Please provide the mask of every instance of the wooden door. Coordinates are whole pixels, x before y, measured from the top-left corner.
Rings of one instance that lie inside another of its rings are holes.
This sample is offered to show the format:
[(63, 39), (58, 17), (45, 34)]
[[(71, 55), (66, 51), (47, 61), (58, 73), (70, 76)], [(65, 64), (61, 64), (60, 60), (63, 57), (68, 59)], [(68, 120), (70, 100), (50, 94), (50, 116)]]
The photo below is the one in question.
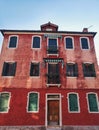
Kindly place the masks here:
[(48, 125), (53, 125), (51, 126), (58, 125), (59, 125), (59, 100), (48, 100), (48, 114), (47, 112), (48, 116), (47, 115), (48, 119)]

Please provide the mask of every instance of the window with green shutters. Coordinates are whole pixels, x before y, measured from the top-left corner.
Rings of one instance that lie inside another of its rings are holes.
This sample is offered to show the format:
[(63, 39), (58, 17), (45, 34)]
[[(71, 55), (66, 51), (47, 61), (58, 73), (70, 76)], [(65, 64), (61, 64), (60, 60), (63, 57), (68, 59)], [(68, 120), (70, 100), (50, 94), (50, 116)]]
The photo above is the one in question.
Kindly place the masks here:
[(29, 93), (28, 106), (28, 112), (37, 112), (38, 110), (38, 93)]
[(0, 112), (8, 112), (9, 107), (9, 103), (10, 95), (9, 93), (0, 93)]
[(88, 95), (88, 99), (89, 111), (92, 112), (99, 112), (98, 104), (97, 97), (95, 93), (91, 93), (89, 94)]
[(69, 102), (69, 111), (72, 112), (79, 112), (78, 102), (78, 98), (77, 94), (73, 93), (69, 94), (68, 96), (69, 100), (68, 98)]

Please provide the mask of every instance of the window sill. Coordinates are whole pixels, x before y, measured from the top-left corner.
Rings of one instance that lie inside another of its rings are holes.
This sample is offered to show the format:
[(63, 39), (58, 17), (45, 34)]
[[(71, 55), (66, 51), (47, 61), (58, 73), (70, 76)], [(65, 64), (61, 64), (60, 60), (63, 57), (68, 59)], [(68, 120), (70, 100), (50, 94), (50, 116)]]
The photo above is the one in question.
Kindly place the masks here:
[(95, 79), (93, 78), (97, 78), (95, 77), (83, 77), (88, 79), (89, 78), (90, 79), (91, 78)]
[(47, 84), (46, 83), (47, 87), (52, 86), (56, 86), (60, 87), (62, 85), (60, 84)]
[(89, 51), (91, 49), (85, 49), (81, 48), (82, 51)]
[(58, 58), (59, 54), (47, 54), (47, 56), (57, 56)]
[(17, 49), (17, 47), (8, 47), (8, 49)]
[(30, 48), (33, 50), (40, 50), (42, 48)]
[(97, 113), (98, 115), (99, 113), (99, 111), (96, 112), (96, 111), (91, 112), (90, 110), (88, 113), (93, 114)]
[(30, 76), (30, 78), (40, 78), (40, 76)]
[(65, 76), (68, 78), (76, 78), (78, 77), (72, 76)]
[(69, 111), (69, 113), (80, 113), (80, 111)]
[(14, 78), (16, 76), (1, 76), (4, 78)]

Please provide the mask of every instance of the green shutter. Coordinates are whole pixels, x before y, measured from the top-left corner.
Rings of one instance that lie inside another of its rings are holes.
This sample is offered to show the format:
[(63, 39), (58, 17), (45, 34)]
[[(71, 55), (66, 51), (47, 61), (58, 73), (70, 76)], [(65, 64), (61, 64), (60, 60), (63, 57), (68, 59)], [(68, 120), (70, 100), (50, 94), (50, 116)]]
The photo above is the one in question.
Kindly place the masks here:
[(78, 107), (77, 96), (76, 94), (69, 94), (69, 110), (72, 111), (78, 111)]
[(8, 93), (2, 93), (0, 96), (0, 111), (2, 112), (6, 112), (8, 109), (8, 107), (9, 95)]
[(88, 94), (88, 96), (89, 108), (91, 112), (98, 112), (98, 106), (96, 98), (96, 94)]
[(38, 109), (38, 94), (36, 93), (30, 93), (29, 96), (29, 102), (28, 111), (37, 111)]

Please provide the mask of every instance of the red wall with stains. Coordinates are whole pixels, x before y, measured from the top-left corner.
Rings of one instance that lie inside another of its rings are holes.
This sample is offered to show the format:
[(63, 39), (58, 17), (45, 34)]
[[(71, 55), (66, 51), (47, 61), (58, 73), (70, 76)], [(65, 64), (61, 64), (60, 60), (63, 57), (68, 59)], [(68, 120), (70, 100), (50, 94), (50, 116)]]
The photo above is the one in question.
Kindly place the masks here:
[[(45, 108), (46, 100), (46, 93), (51, 93), (49, 94), (56, 93), (61, 94), (62, 106), (61, 105), (62, 111), (62, 125), (99, 125), (99, 120), (98, 122), (99, 117), (99, 113), (89, 113), (88, 110), (88, 106), (87, 102), (86, 93), (91, 92), (95, 92), (98, 96), (99, 98), (99, 90), (87, 89), (89, 90), (80, 89), (76, 90), (72, 89), (64, 89), (64, 90), (60, 88), (49, 88), (40, 90), (38, 89), (19, 89), (11, 88), (7, 89), (5, 88), (1, 91), (6, 92), (11, 92), (10, 107), (9, 112), (7, 113), (0, 113), (0, 125), (12, 125), (10, 126), (19, 125), (45, 125), (45, 116), (46, 106)], [(36, 113), (28, 113), (26, 107), (27, 109), (27, 97), (29, 92), (31, 92), (32, 91), (39, 92), (40, 96), (39, 101), (39, 111)], [(80, 113), (70, 113), (68, 110), (68, 105), (67, 94), (71, 92), (75, 92), (78, 93), (79, 97), (80, 109)]]
[[(46, 99), (46, 93), (58, 93), (62, 95), (62, 107), (61, 105), (62, 111), (62, 125), (99, 125), (99, 113), (89, 113), (88, 111), (88, 107), (86, 97), (86, 93), (89, 92), (93, 92), (97, 93), (98, 97), (98, 101), (99, 99), (99, 77), (97, 61), (95, 51), (94, 45), (93, 36), (89, 34), (87, 37), (87, 33), (83, 34), (80, 33), (79, 35), (70, 33), (64, 33), (52, 32), (52, 34), (57, 35), (61, 35), (61, 37), (58, 37), (58, 41), (59, 53), (58, 57), (56, 56), (49, 56), (52, 58), (63, 58), (64, 64), (64, 65), (63, 69), (60, 63), (60, 72), (61, 86), (59, 87), (55, 86), (47, 88), (46, 84), (47, 84), (46, 76), (45, 76), (47, 72), (47, 66), (44, 66), (44, 62), (43, 58), (48, 58), (47, 52), (46, 47), (47, 49), (47, 44), (48, 38), (45, 37), (44, 34), (48, 34), (51, 35), (51, 32), (8, 32), (4, 34), (4, 38), (3, 45), (0, 57), (0, 91), (3, 92), (8, 91), (6, 92), (11, 92), (10, 108), (8, 113), (0, 113), (0, 125), (14, 125), (45, 125)], [(39, 105), (39, 112), (37, 113), (28, 113), (26, 108), (27, 106), (27, 100), (28, 92), (30, 92), (33, 91), (39, 92), (40, 96)], [(67, 93), (69, 93), (70, 92), (75, 92), (79, 94), (80, 106), (80, 113), (69, 113), (68, 110)], [(14, 77), (3, 77), (2, 74), (3, 63), (6, 61), (15, 61), (17, 62), (16, 73)], [(84, 62), (94, 63), (97, 76), (92, 78), (84, 78), (83, 74), (82, 65), (83, 61)], [(77, 78), (71, 77), (66, 77), (66, 63), (69, 62), (73, 62), (78, 64), (78, 70), (79, 74)], [(40, 62), (40, 76), (37, 78), (30, 77), (30, 65), (32, 61), (35, 62)], [(8, 48), (9, 38), (10, 35), (14, 35), (18, 36), (18, 44), (17, 48), (14, 49)], [(41, 38), (41, 48), (39, 49), (32, 49), (31, 47), (32, 41), (32, 37), (35, 36), (40, 36)], [(89, 38), (90, 48), (89, 50), (82, 50), (80, 44), (80, 37), (85, 37)], [(66, 37), (69, 36), (73, 38), (74, 48), (70, 50), (66, 49), (65, 46), (65, 37)], [(53, 29), (55, 32), (57, 29), (55, 31), (55, 25)], [(44, 29), (46, 29), (45, 26)]]

